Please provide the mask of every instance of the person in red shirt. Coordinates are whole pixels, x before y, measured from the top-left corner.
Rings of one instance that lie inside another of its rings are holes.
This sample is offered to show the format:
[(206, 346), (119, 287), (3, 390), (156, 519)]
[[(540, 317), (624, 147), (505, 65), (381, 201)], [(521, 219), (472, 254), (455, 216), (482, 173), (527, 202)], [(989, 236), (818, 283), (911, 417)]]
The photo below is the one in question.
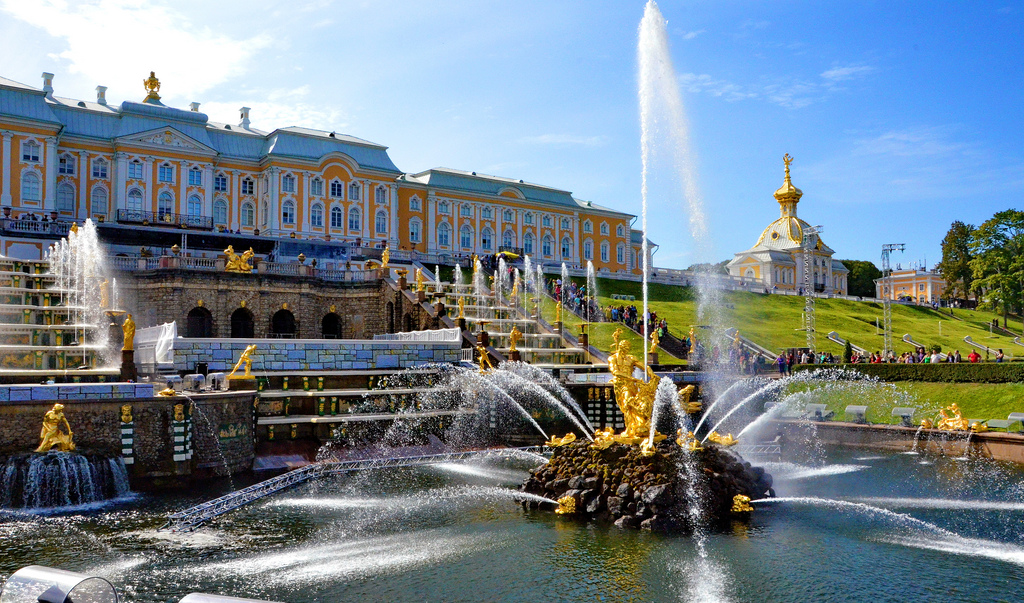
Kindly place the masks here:
[(976, 350), (971, 350), (973, 351), (969, 354), (968, 359), (970, 363), (977, 363), (979, 362), (981, 358), (979, 354), (978, 354)]

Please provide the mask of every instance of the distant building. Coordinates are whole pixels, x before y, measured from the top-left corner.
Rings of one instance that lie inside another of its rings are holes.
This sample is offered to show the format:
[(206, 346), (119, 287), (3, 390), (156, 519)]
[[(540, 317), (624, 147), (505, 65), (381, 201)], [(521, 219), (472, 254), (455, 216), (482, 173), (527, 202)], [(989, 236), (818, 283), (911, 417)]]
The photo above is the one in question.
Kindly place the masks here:
[(916, 268), (903, 270), (898, 269), (892, 271), (892, 291), (884, 291), (883, 279), (875, 279), (876, 289), (876, 297), (880, 299), (886, 296), (895, 301), (901, 300), (912, 301), (921, 304), (935, 303), (939, 302), (945, 290), (945, 282), (937, 270), (921, 270)]
[[(739, 253), (726, 265), (731, 276), (743, 278), (761, 280), (766, 288), (793, 291), (802, 290), (804, 281), (804, 260), (803, 241), (804, 231), (811, 225), (797, 217), (797, 205), (804, 193), (791, 183), (789, 164), (791, 159), (787, 154), (784, 185), (773, 194), (780, 206), (781, 216), (770, 224), (762, 233), (754, 247)], [(847, 295), (849, 270), (839, 261), (832, 259), (834, 251), (825, 244), (820, 237), (816, 237), (810, 254), (811, 266), (811, 281), (815, 292)]]

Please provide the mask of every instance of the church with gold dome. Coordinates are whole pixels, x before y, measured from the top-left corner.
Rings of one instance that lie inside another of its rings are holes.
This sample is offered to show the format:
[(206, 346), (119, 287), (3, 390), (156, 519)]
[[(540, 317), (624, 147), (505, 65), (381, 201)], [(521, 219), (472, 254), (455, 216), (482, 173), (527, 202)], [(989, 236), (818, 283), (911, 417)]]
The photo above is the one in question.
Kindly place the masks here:
[[(731, 276), (762, 281), (767, 289), (779, 291), (802, 292), (804, 285), (804, 234), (810, 226), (807, 222), (797, 217), (797, 206), (804, 192), (792, 184), (790, 172), (791, 157), (787, 154), (784, 158), (785, 168), (785, 179), (783, 185), (773, 194), (780, 206), (780, 216), (765, 228), (755, 246), (736, 254), (726, 266)], [(825, 244), (820, 237), (812, 235), (810, 257), (811, 282), (815, 292), (839, 295), (847, 295), (849, 270), (839, 261), (832, 259), (834, 251)]]

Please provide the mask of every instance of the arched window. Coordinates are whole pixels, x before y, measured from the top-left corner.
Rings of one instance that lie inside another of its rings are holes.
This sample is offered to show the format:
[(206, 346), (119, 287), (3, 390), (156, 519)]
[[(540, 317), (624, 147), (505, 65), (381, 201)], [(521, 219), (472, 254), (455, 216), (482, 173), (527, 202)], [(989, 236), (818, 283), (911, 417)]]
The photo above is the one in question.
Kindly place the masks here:
[(260, 218), (260, 223), (265, 227), (267, 226), (267, 222), (269, 214), (269, 210), (268, 201), (265, 199), (261, 204), (260, 209), (261, 207)]
[(503, 218), (505, 222), (512, 222), (513, 220), (513, 212), (510, 210), (504, 210), (503, 214)]
[(552, 223), (552, 219), (551, 216), (545, 215), (542, 218), (542, 225), (545, 227), (550, 227)]
[(204, 307), (196, 307), (188, 312), (186, 323), (186, 332), (185, 337), (190, 338), (208, 338), (213, 337), (213, 318), (211, 312)]
[(108, 175), (109, 164), (106, 159), (102, 158), (93, 159), (92, 168), (92, 177), (96, 179), (106, 179)]
[(561, 242), (561, 257), (564, 259), (570, 259), (573, 257), (572, 250), (572, 240), (568, 237), (564, 237)]
[(142, 210), (143, 196), (141, 190), (132, 188), (128, 193), (127, 198), (127, 210), (131, 212), (141, 212)]
[(128, 165), (128, 178), (130, 179), (141, 180), (143, 177), (143, 167), (142, 163), (138, 160), (132, 160)]
[(625, 248), (624, 244), (620, 243), (617, 246), (617, 263), (621, 265), (621, 264), (625, 264)]
[(241, 195), (254, 195), (254, 182), (251, 178), (247, 177), (241, 181)]
[(493, 241), (493, 233), (490, 228), (484, 228), (481, 232), (481, 248), (487, 251), (492, 251)]
[(618, 224), (616, 228), (616, 233), (618, 237), (623, 237), (624, 235), (624, 227), (622, 224)]
[(238, 308), (231, 314), (231, 338), (243, 338), (250, 339), (254, 337), (254, 321), (252, 313), (247, 308)]
[(294, 175), (290, 174), (287, 174), (282, 177), (282, 192), (289, 193), (294, 193), (296, 188), (296, 179)]
[(158, 219), (163, 220), (165, 215), (173, 214), (173, 197), (169, 192), (165, 191), (159, 194), (158, 199)]
[(22, 160), (26, 162), (39, 162), (40, 158), (40, 145), (33, 141), (27, 141), (22, 146)]
[(534, 222), (534, 217), (532, 213), (526, 213), (524, 216), (524, 223), (528, 225), (532, 225)]
[(409, 237), (411, 243), (417, 243), (421, 242), (421, 223), (419, 219), (415, 219), (410, 222), (410, 233)]
[(410, 200), (410, 211), (421, 211), (421, 202), (419, 198), (414, 195)]
[(67, 154), (61, 154), (58, 159), (58, 174), (75, 175), (75, 164), (76, 164), (74, 156)]
[(473, 235), (472, 228), (468, 225), (463, 225), (460, 230), (460, 244), (462, 248), (469, 249), (473, 248)]
[(242, 226), (252, 227), (255, 223), (255, 209), (253, 203), (245, 202), (241, 208), (241, 220)]
[(493, 210), (489, 207), (484, 207), (482, 210), (482, 218), (485, 219), (489, 220), (493, 218)]
[(332, 206), (330, 214), (330, 220), (331, 228), (342, 229), (344, 226), (344, 213), (342, 209), (338, 206)]
[(214, 192), (228, 192), (228, 179), (226, 175), (222, 173), (218, 173), (214, 178)]
[(608, 223), (602, 222), (600, 226), (600, 234), (603, 235), (608, 235), (610, 231)]
[(322, 204), (317, 203), (312, 206), (310, 213), (310, 220), (311, 226), (319, 228), (323, 227), (324, 212)]
[(282, 224), (294, 225), (296, 220), (295, 203), (290, 200), (286, 200), (282, 206)]
[(473, 217), (473, 206), (466, 204), (460, 205), (460, 215), (463, 217)]
[(271, 333), (275, 336), (285, 338), (294, 338), (296, 331), (296, 327), (295, 318), (291, 311), (282, 309), (273, 314), (271, 325)]
[(187, 207), (187, 215), (191, 217), (198, 217), (202, 216), (203, 203), (201, 198), (197, 195), (193, 195), (188, 198)]
[(378, 186), (375, 191), (375, 203), (379, 204), (383, 204), (387, 203), (388, 197), (387, 193), (387, 189), (383, 186)]
[(360, 185), (356, 182), (352, 182), (349, 186), (349, 200), (355, 201), (360, 199)]
[(447, 215), (449, 211), (449, 205), (447, 201), (441, 201), (438, 206), (438, 209), (439, 213)]
[(95, 186), (92, 191), (91, 196), (91, 210), (93, 214), (98, 214), (105, 215), (108, 210), (108, 194), (105, 188), (101, 186)]
[(342, 336), (342, 322), (340, 316), (337, 314), (332, 312), (325, 315), (322, 320), (322, 337), (326, 339), (340, 339)]
[(198, 167), (193, 167), (189, 170), (188, 179), (188, 184), (191, 186), (202, 186), (202, 172)]
[(228, 213), (228, 209), (227, 202), (222, 199), (217, 199), (214, 204), (214, 223), (220, 225), (226, 225), (228, 221), (227, 215)]
[(57, 188), (56, 195), (56, 209), (62, 213), (74, 213), (75, 209), (75, 191), (73, 186), (65, 182), (60, 184)]
[(318, 177), (314, 177), (310, 182), (310, 195), (320, 197), (318, 196), (323, 196), (324, 189), (323, 184), (324, 184), (322, 179)]
[(584, 240), (583, 249), (583, 260), (593, 260), (593, 243), (590, 239)]
[(361, 213), (357, 207), (353, 207), (349, 209), (348, 224), (348, 229), (353, 232), (361, 230)]
[(523, 240), (524, 250), (525, 254), (534, 254), (534, 237), (532, 233), (527, 232), (524, 236), (524, 242)]
[(606, 242), (602, 242), (600, 247), (601, 253), (601, 261), (605, 263), (609, 263), (609, 244)]
[(546, 257), (551, 257), (553, 252), (553, 240), (551, 236), (545, 235), (542, 241), (542, 254)]
[(382, 211), (378, 211), (375, 216), (375, 230), (377, 235), (387, 235), (387, 216), (386, 212)]
[(502, 245), (507, 248), (514, 248), (516, 241), (515, 233), (511, 230), (507, 230), (503, 232), (502, 241)]
[(23, 201), (30, 201), (39, 202), (41, 199), (41, 189), (39, 176), (33, 172), (25, 172), (21, 179), (21, 196)]
[(563, 230), (567, 230), (570, 228), (569, 219), (565, 218), (561, 218), (561, 229)]
[(583, 223), (583, 232), (587, 234), (591, 234), (593, 231), (593, 226), (591, 221), (589, 220), (588, 220)]
[(437, 242), (439, 246), (447, 247), (450, 245), (451, 229), (448, 223), (442, 221), (437, 228)]
[(343, 198), (344, 194), (344, 188), (343, 183), (339, 180), (336, 179), (331, 181), (330, 186), (330, 196), (334, 198)]

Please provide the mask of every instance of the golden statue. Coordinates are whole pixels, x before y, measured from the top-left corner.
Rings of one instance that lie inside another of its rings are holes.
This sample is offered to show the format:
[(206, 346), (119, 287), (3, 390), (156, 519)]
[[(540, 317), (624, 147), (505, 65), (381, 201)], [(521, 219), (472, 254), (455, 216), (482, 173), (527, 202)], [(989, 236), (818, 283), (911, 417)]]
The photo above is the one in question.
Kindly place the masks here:
[(482, 344), (477, 344), (475, 348), (478, 354), (479, 370), (480, 373), (484, 373), (494, 368), (493, 363), (491, 362), (489, 354), (486, 348)]
[[(58, 403), (45, 413), (40, 434), (40, 443), (36, 451), (41, 453), (46, 452), (54, 448), (62, 452), (68, 452), (76, 450), (73, 441), (73, 433), (63, 411), (63, 404)], [(60, 430), (62, 424), (67, 430), (66, 434)]]
[(156, 77), (154, 71), (151, 71), (150, 76), (143, 81), (144, 87), (148, 94), (142, 102), (147, 102), (151, 100), (158, 101), (160, 98), (159, 91), (161, 86), (160, 81)]
[(513, 281), (513, 286), (510, 293), (510, 297), (513, 301), (517, 298), (518, 294), (519, 280), (517, 279)]
[(425, 290), (425, 286), (423, 274), (421, 268), (417, 268), (415, 271), (415, 276), (416, 288), (417, 292), (421, 292)]
[(930, 429), (934, 428), (934, 423), (931, 419), (927, 418), (923, 418), (920, 424), (920, 427), (924, 429)]
[(555, 436), (551, 436), (549, 440), (544, 443), (545, 446), (552, 447), (557, 447), (565, 445), (573, 442), (577, 440), (575, 433), (570, 432), (561, 438)]
[(132, 410), (131, 405), (126, 404), (121, 407), (121, 423), (133, 423)]
[(561, 514), (571, 515), (576, 512), (576, 508), (575, 499), (571, 496), (566, 496), (557, 500), (559, 507), (555, 510), (556, 514)]
[[(957, 404), (953, 403), (948, 407), (940, 411), (941, 418), (935, 426), (938, 430), (953, 431), (966, 431), (970, 430), (970, 424), (968, 420), (963, 418), (960, 410)], [(948, 410), (950, 414), (946, 414)]]
[(173, 415), (174, 421), (185, 421), (184, 404), (176, 404), (173, 408)]
[(696, 391), (696, 386), (692, 385), (687, 385), (678, 391), (677, 397), (680, 407), (688, 414), (693, 414), (701, 412), (703, 404), (698, 401), (691, 401)]
[(100, 304), (101, 309), (105, 309), (109, 307), (109, 289), (110, 281), (106, 279), (100, 283), (101, 305)]
[(652, 354), (656, 353), (660, 342), (660, 339), (658, 335), (658, 331), (656, 328), (651, 335), (651, 346), (648, 353)]
[(744, 513), (753, 512), (754, 508), (749, 504), (751, 500), (750, 498), (744, 495), (739, 494), (733, 497), (733, 504), (731, 510), (732, 513)]
[(70, 228), (70, 233), (75, 234), (77, 235), (79, 228), (77, 222), (72, 224)]
[(713, 442), (726, 447), (735, 446), (738, 442), (738, 440), (734, 438), (731, 433), (724, 436), (720, 435), (715, 431), (712, 431), (707, 437), (707, 439)]
[(171, 387), (169, 383), (166, 388), (156, 393), (156, 395), (164, 397), (173, 397), (177, 395), (177, 393), (172, 386)]
[(510, 352), (516, 352), (518, 342), (522, 340), (524, 335), (518, 329), (514, 324), (509, 336), (510, 342)]
[(608, 359), (608, 365), (612, 378), (609, 382), (614, 388), (616, 401), (624, 416), (625, 430), (617, 437), (623, 442), (638, 443), (649, 435), (651, 415), (655, 393), (660, 380), (648, 366), (645, 371), (646, 381), (632, 376), (635, 368), (645, 369), (644, 365), (630, 353), (631, 348), (629, 340), (618, 340), (618, 344)]
[(458, 300), (459, 313), (458, 316), (459, 319), (465, 319), (465, 298), (461, 295)]
[(556, 303), (556, 323), (560, 323), (562, 320), (562, 310), (563, 306), (561, 300)]
[[(236, 364), (231, 372), (227, 377), (228, 379), (235, 378), (246, 378), (251, 377), (252, 354), (257, 348), (256, 344), (251, 344), (245, 348)], [(235, 373), (244, 366), (244, 374), (234, 378)]]
[(382, 254), (381, 259), (382, 261), (381, 268), (385, 269), (388, 268), (389, 261), (390, 257), (389, 246), (386, 246)]
[(229, 245), (224, 251), (227, 258), (225, 269), (226, 272), (251, 273), (253, 268), (251, 261), (255, 254), (251, 247), (240, 256), (233, 250), (233, 245)]
[(124, 343), (122, 349), (124, 351), (134, 351), (134, 340), (136, 329), (136, 325), (130, 313), (128, 313), (122, 325), (122, 329), (124, 338)]

